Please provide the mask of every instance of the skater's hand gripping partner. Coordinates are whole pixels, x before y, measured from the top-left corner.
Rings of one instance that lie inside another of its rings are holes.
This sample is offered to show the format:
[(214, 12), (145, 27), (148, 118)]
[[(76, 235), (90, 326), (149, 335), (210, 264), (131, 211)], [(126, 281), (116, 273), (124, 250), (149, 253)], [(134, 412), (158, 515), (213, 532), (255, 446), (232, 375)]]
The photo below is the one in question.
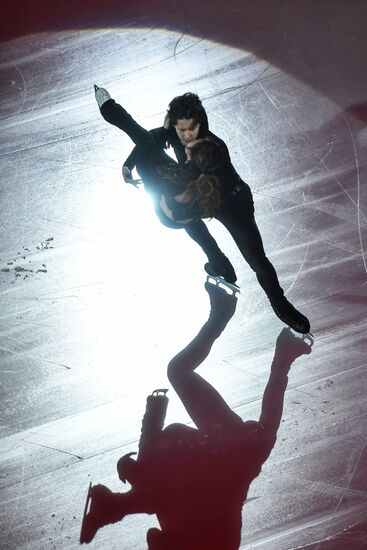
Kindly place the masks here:
[(141, 179), (134, 179), (132, 172), (128, 166), (124, 165), (122, 167), (122, 173), (125, 183), (133, 185), (135, 188), (139, 188), (139, 185), (143, 183)]

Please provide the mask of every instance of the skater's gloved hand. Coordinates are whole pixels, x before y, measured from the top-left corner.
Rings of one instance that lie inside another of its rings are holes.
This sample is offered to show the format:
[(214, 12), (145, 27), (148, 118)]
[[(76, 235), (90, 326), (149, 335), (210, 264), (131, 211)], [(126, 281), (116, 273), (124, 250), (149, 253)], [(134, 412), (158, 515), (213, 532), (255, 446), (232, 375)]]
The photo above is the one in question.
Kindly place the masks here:
[(142, 180), (140, 179), (135, 179), (133, 178), (131, 170), (125, 165), (123, 165), (122, 170), (123, 180), (124, 178), (125, 183), (131, 184), (132, 185), (137, 188), (142, 182)]
[(111, 97), (109, 93), (106, 89), (99, 87), (96, 85), (94, 85), (95, 95), (96, 100), (99, 107), (100, 109), (104, 103), (110, 99), (111, 99)]

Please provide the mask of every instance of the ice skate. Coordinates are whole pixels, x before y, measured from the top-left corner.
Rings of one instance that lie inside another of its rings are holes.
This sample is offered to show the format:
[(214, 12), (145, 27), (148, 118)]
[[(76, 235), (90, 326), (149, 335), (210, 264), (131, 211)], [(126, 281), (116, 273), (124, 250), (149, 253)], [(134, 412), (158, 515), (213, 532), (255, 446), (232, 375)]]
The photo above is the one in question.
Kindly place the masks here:
[(230, 290), (233, 295), (235, 296), (240, 293), (240, 289), (236, 284), (228, 282), (225, 278), (219, 275), (207, 275), (207, 282), (216, 286), (226, 289)]
[(274, 303), (271, 304), (274, 312), (278, 318), (292, 329), (297, 332), (301, 334), (306, 335), (310, 334), (310, 323), (308, 319), (301, 313), (285, 298), (281, 302), (276, 304)]
[(146, 409), (142, 420), (141, 433), (139, 444), (139, 448), (138, 459), (144, 461), (147, 455), (149, 455), (163, 429), (168, 405), (168, 398), (166, 394), (169, 389), (160, 389), (153, 390), (152, 394), (148, 395), (146, 402)]
[(228, 283), (234, 285), (237, 280), (237, 277), (233, 267), (227, 257), (223, 254), (222, 256), (216, 259), (212, 259), (203, 266), (207, 274), (213, 277), (221, 277)]
[(110, 99), (111, 99), (111, 97), (109, 93), (106, 89), (99, 87), (95, 84), (94, 83), (95, 98), (97, 102), (99, 108), (101, 108), (104, 103)]

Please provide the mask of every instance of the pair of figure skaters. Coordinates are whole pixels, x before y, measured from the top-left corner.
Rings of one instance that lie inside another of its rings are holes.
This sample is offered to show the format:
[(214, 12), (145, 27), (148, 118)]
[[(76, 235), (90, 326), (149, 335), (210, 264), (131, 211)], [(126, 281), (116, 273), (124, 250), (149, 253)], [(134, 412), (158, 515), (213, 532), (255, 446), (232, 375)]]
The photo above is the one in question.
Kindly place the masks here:
[[(243, 421), (227, 404), (216, 390), (195, 371), (208, 355), (215, 340), (219, 337), (235, 310), (237, 297), (207, 283), (205, 287), (209, 295), (211, 308), (208, 320), (191, 343), (171, 360), (168, 366), (168, 378), (196, 427), (173, 423), (163, 429), (168, 399), (160, 389), (148, 397), (146, 413), (143, 419), (138, 456), (134, 461), (130, 452), (118, 461), (117, 468), (120, 479), (131, 483), (131, 491), (115, 494), (102, 484), (90, 488), (83, 522), (80, 542), (89, 543), (102, 526), (122, 520), (126, 515), (141, 513), (156, 514), (161, 528), (150, 528), (147, 534), (148, 547), (152, 550), (216, 550), (235, 550), (239, 548), (241, 537), (241, 511), (251, 482), (260, 472), (274, 445), (281, 419), (288, 372), (293, 361), (301, 355), (310, 353), (311, 347), (284, 329), (278, 338), (270, 375), (265, 391), (259, 421)], [(309, 332), (309, 321), (285, 299), (272, 265), (266, 257), (255, 221), (252, 197), (249, 187), (239, 178), (232, 165), (224, 142), (209, 132), (206, 114), (198, 97), (192, 93), (173, 99), (165, 122), (171, 125), (148, 132), (136, 123), (126, 111), (112, 100), (104, 89), (96, 88), (96, 98), (104, 118), (126, 132), (136, 145), (123, 167), (125, 181), (132, 183), (131, 170), (135, 165), (147, 191), (151, 194), (156, 212), (161, 222), (168, 227), (185, 229), (190, 236), (201, 245), (208, 258), (205, 268), (210, 275), (218, 275), (235, 284), (236, 278), (233, 268), (207, 230), (202, 217), (215, 217), (228, 228), (266, 293), (275, 312), (281, 319), (297, 331), (304, 334)], [(167, 142), (173, 145), (179, 162), (175, 163), (163, 150)]]
[[(232, 164), (226, 144), (209, 130), (207, 114), (198, 96), (192, 92), (174, 98), (171, 102), (163, 126), (149, 131), (140, 126), (123, 107), (116, 103), (105, 89), (95, 86), (96, 99), (104, 119), (124, 131), (136, 145), (123, 166), (124, 180), (134, 184), (130, 173), (135, 166), (146, 190), (151, 195), (156, 213), (161, 223), (170, 228), (183, 228), (191, 238), (200, 245), (209, 260), (204, 267), (208, 274), (222, 277), (228, 282), (234, 284), (237, 278), (232, 265), (209, 232), (203, 218), (213, 217), (221, 222), (231, 234), (244, 258), (255, 273), (259, 283), (265, 292), (276, 315), (287, 325), (301, 334), (308, 334), (310, 330), (309, 320), (287, 300), (281, 287), (275, 270), (265, 253), (260, 233), (255, 221), (253, 197), (249, 187), (239, 176)], [(168, 145), (173, 147), (178, 162), (167, 155), (164, 149)]]

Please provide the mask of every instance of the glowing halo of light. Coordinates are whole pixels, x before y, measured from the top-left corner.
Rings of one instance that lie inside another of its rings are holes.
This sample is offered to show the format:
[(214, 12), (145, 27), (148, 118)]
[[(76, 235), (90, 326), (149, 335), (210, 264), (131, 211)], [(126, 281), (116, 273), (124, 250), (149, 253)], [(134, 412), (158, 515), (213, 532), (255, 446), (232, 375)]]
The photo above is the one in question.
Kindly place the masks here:
[[(20, 89), (20, 112), (15, 100), (4, 105), (3, 128), (9, 132), (9, 144), (19, 131), (25, 133), (25, 150), (52, 151), (48, 162), (56, 179), (55, 193), (62, 206), (59, 211), (53, 203), (55, 197), (44, 195), (45, 210), (54, 216), (58, 225), (68, 227), (77, 220), (78, 229), (64, 242), (69, 268), (62, 282), (72, 287), (86, 281), (91, 290), (85, 301), (96, 313), (89, 323), (88, 331), (99, 335), (98, 351), (94, 358), (94, 367), (98, 370), (97, 357), (113, 365), (113, 357), (118, 357), (121, 333), (140, 354), (139, 334), (148, 334), (152, 316), (145, 318), (148, 301), (153, 300), (152, 310), (162, 316), (154, 320), (157, 328), (161, 325), (170, 335), (173, 351), (186, 341), (193, 329), (187, 322), (191, 304), (172, 289), (168, 292), (157, 269), (155, 273), (148, 272), (156, 254), (169, 278), (175, 277), (179, 289), (188, 283), (188, 263), (195, 290), (190, 292), (203, 314), (207, 311), (207, 302), (200, 285), (195, 286), (195, 272), (201, 277), (203, 256), (182, 233), (166, 230), (159, 225), (147, 196), (122, 184), (121, 165), (133, 145), (122, 132), (106, 124), (100, 116), (94, 98), (93, 83), (103, 86), (147, 128), (160, 126), (168, 103), (172, 97), (190, 90), (198, 93), (210, 115), (211, 128), (230, 145), (234, 164), (245, 180), (249, 181), (254, 192), (260, 187), (265, 200), (274, 194), (270, 159), (264, 157), (257, 143), (262, 137), (262, 121), (256, 129), (246, 122), (246, 113), (265, 97), (261, 85), (279, 77), (279, 70), (249, 52), (195, 36), (172, 31), (140, 28), (69, 32), (43, 33), (18, 39), (18, 56), (14, 61), (14, 69), (27, 91)], [(324, 120), (335, 116), (335, 107), (303, 83), (285, 73), (280, 75), (313, 99), (315, 105), (321, 100)], [(154, 340), (159, 341), (159, 328), (146, 346), (157, 358), (138, 362), (151, 373), (153, 361), (157, 368), (164, 368), (162, 349), (154, 349)], [(164, 300), (173, 300), (181, 311), (178, 321), (180, 335), (178, 339), (162, 304)], [(214, 223), (210, 226), (220, 237), (224, 249), (233, 244), (226, 231)], [(11, 56), (8, 42), (0, 47), (7, 60), (0, 64), (0, 72), (11, 67)], [(36, 76), (45, 70), (44, 63), (51, 68), (47, 90)], [(126, 299), (126, 285), (132, 289), (122, 314), (118, 303)], [(315, 109), (314, 119), (309, 115), (307, 123), (318, 128), (319, 118)], [(280, 100), (290, 103), (296, 101), (290, 89)], [(137, 44), (145, 39), (148, 45), (144, 59)], [(130, 382), (144, 371), (129, 371)], [(159, 289), (153, 297), (147, 288), (147, 279), (151, 287)], [(102, 377), (102, 384), (111, 385), (113, 377)], [(133, 325), (140, 322), (141, 333), (133, 333)], [(130, 258), (133, 268), (126, 269), (126, 257)], [(257, 293), (251, 312), (258, 307)], [(268, 97), (267, 105), (274, 108)], [(282, 234), (288, 236), (289, 228)]]

